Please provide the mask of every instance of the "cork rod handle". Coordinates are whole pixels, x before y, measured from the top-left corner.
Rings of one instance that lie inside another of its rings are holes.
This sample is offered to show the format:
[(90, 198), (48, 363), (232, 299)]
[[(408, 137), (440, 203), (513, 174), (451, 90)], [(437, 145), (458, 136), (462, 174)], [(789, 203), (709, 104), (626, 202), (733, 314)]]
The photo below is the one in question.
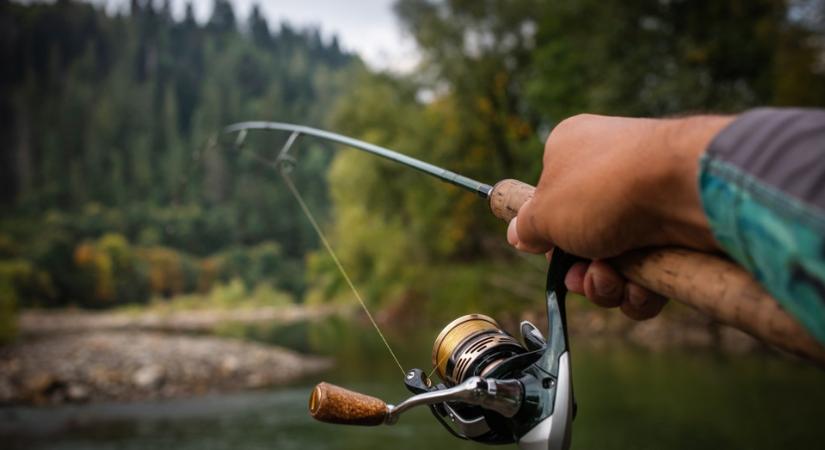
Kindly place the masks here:
[(383, 423), (389, 411), (386, 403), (378, 398), (348, 390), (332, 384), (321, 382), (313, 389), (309, 401), (310, 414), (314, 419), (324, 422), (338, 424), (370, 426), (379, 425)]
[[(737, 328), (767, 343), (825, 366), (825, 349), (780, 306), (749, 273), (731, 261), (720, 256), (677, 248), (658, 248), (635, 251), (609, 260), (627, 279), (669, 298), (691, 306), (717, 321)], [(523, 204), (532, 197), (535, 188), (520, 181), (508, 179), (496, 183), (490, 195), (490, 208), (495, 216), (507, 221), (515, 217)]]

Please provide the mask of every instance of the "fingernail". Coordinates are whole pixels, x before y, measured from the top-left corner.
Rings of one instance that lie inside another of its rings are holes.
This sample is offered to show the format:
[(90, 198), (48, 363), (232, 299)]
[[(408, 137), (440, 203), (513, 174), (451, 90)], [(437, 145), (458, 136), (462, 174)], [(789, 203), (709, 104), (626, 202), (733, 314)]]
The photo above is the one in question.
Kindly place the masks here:
[(509, 244), (513, 246), (518, 246), (519, 242), (517, 231), (517, 218), (513, 218), (508, 224), (507, 235), (507, 239)]

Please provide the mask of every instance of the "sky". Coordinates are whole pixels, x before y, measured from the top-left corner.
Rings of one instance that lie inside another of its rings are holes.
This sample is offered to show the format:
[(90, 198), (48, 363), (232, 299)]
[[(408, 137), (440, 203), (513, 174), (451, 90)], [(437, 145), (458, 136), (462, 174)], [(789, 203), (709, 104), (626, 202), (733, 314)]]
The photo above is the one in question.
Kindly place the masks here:
[[(283, 20), (295, 25), (312, 25), (319, 26), (324, 37), (330, 38), (333, 34), (337, 35), (343, 48), (359, 53), (370, 66), (376, 69), (404, 72), (412, 69), (418, 60), (413, 41), (403, 33), (399, 23), (392, 10), (393, 0), (232, 0), (236, 16), (242, 21), (247, 18), (253, 4), (258, 2), (272, 29)], [(197, 20), (206, 21), (211, 13), (213, 0), (192, 0)], [(89, 0), (94, 3), (104, 5), (108, 11), (126, 10), (130, 0)], [(173, 14), (179, 18), (183, 17), (186, 0), (171, 0)]]

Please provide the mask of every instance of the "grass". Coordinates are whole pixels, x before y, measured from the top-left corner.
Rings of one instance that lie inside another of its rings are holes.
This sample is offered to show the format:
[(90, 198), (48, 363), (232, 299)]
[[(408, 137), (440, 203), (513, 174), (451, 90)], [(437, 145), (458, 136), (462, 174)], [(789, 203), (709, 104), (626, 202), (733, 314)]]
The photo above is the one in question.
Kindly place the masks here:
[(240, 279), (234, 279), (227, 283), (217, 285), (206, 294), (184, 294), (169, 299), (158, 297), (152, 299), (148, 304), (140, 305), (128, 305), (117, 309), (118, 312), (135, 315), (149, 312), (161, 314), (169, 314), (177, 312), (199, 310), (224, 310), (251, 309), (278, 306), (286, 306), (295, 304), (295, 300), (290, 294), (277, 290), (268, 283), (261, 283), (249, 289)]

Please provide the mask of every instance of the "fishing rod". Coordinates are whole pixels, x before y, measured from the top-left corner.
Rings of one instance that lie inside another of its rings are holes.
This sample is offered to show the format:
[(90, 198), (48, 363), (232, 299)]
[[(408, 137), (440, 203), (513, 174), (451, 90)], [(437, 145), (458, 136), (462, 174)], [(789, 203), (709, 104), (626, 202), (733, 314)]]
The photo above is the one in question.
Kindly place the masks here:
[[(404, 373), (404, 384), (413, 396), (395, 405), (370, 396), (322, 382), (313, 389), (309, 403), (310, 416), (324, 422), (353, 425), (393, 425), (408, 409), (426, 405), (438, 421), (454, 436), (487, 444), (518, 443), (523, 450), (566, 449), (570, 446), (572, 422), (576, 412), (573, 390), (566, 318), (564, 277), (571, 266), (582, 259), (555, 248), (549, 265), (545, 293), (548, 328), (545, 336), (532, 322), (521, 322), (519, 340), (504, 331), (494, 319), (480, 314), (465, 315), (448, 324), (435, 339), (432, 351), (432, 364), (440, 379), (435, 381), (422, 369), (413, 369)], [(631, 252), (610, 261), (628, 279), (655, 292), (690, 305), (720, 322), (736, 327), (780, 348), (825, 365), (825, 349), (793, 319), (740, 267), (718, 256), (680, 249), (666, 248)], [(289, 151), (300, 136), (305, 135), (349, 146), (415, 169), (472, 192), (488, 200), (492, 214), (506, 221), (513, 219), (523, 204), (532, 197), (535, 188), (518, 180), (508, 179), (489, 185), (389, 149), (339, 134), (306, 126), (277, 122), (252, 121), (234, 124), (225, 128), (225, 133), (237, 133), (236, 146), (241, 148), (250, 129), (291, 132), (273, 164), (283, 175), (296, 161)], [(285, 176), (287, 182), (378, 332), (378, 327), (289, 179)]]
[(237, 133), (236, 146), (242, 146), (249, 130), (266, 130), (287, 131), (292, 132), (276, 159), (275, 164), (294, 164), (294, 159), (288, 152), (299, 136), (303, 134), (349, 146), (423, 172), (450, 184), (458, 186), (475, 193), (481, 197), (489, 200), (490, 208), (495, 216), (508, 222), (516, 216), (520, 208), (533, 194), (535, 188), (518, 180), (509, 179), (501, 180), (493, 186), (472, 179), (440, 167), (380, 146), (336, 133), (302, 125), (268, 121), (247, 121), (230, 125), (223, 129), (225, 133)]
[[(380, 146), (339, 134), (306, 126), (277, 122), (251, 121), (234, 124), (225, 128), (226, 133), (239, 132), (244, 133), (248, 130), (272, 130), (289, 131), (293, 133), (294, 138), (290, 137), (293, 142), (287, 141), (291, 145), (299, 135), (304, 134), (356, 148), (380, 157), (393, 161), (428, 174), (449, 183), (466, 189), (475, 192), (483, 198), (488, 198), (493, 187), (434, 165)], [(286, 147), (286, 152), (282, 150), (279, 158), (285, 157), (290, 147)], [(243, 134), (238, 136), (241, 143), (247, 135)]]

